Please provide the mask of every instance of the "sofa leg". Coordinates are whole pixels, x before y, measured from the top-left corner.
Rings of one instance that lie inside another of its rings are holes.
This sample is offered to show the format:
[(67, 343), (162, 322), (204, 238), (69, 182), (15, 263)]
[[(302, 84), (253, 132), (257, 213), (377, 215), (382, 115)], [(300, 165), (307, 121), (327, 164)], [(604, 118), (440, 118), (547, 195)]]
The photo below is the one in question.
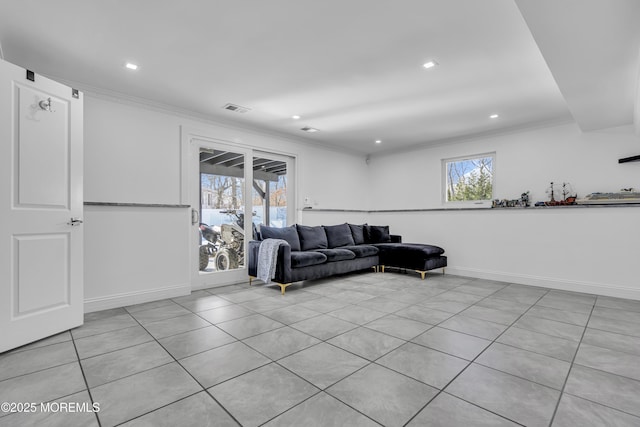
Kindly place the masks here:
[(386, 272), (385, 271), (385, 267), (386, 266), (382, 265), (380, 267), (382, 273)]
[(249, 285), (252, 286), (252, 280), (256, 277), (250, 276), (249, 276)]
[(442, 273), (444, 276), (445, 272), (445, 267), (443, 267), (442, 269)]
[(419, 273), (420, 273), (422, 281), (423, 280), (425, 279), (426, 272), (427, 273), (426, 271), (416, 270), (415, 271)]
[(285, 293), (286, 286), (287, 287), (292, 283), (287, 283), (289, 284), (279, 284), (279, 285), (281, 289), (281, 294), (284, 295)]
[(376, 266), (372, 266), (372, 269), (375, 270), (373, 271), (377, 273), (378, 271), (378, 267)]

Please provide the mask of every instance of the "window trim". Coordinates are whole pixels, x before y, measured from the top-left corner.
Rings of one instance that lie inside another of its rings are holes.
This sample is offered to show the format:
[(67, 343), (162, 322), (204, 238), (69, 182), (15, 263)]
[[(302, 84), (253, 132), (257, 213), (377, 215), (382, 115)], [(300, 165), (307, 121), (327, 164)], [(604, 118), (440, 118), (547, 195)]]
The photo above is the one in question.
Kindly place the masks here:
[[(456, 207), (457, 208), (463, 207), (468, 208), (479, 207), (477, 208), (491, 207), (492, 201), (495, 197), (496, 191), (496, 175), (497, 153), (494, 151), (490, 152), (487, 152), (469, 155), (466, 155), (441, 159), (441, 202), (443, 206), (450, 208)], [(492, 197), (488, 200), (449, 201), (447, 201), (447, 163), (482, 158), (484, 157), (492, 157), (492, 177), (491, 181), (492, 187)]]

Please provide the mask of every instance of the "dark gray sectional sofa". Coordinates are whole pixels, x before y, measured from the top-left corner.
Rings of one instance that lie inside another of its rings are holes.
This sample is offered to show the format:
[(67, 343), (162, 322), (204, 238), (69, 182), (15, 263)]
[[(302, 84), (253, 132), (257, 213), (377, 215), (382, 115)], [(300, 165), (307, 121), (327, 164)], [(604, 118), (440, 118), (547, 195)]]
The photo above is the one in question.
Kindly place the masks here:
[(442, 248), (430, 245), (403, 243), (400, 236), (390, 235), (388, 226), (355, 225), (346, 223), (332, 226), (308, 226), (298, 225), (282, 228), (261, 226), (258, 235), (259, 240), (250, 241), (248, 248), (248, 272), (251, 280), (257, 276), (257, 265), (258, 253), (261, 241), (268, 238), (285, 240), (289, 245), (281, 245), (278, 251), (274, 282), (280, 285), (283, 294), (288, 285), (297, 281), (317, 279), (350, 272), (380, 267), (383, 272), (385, 266), (416, 270), (421, 273), (423, 280), (426, 271), (447, 266), (447, 259)]

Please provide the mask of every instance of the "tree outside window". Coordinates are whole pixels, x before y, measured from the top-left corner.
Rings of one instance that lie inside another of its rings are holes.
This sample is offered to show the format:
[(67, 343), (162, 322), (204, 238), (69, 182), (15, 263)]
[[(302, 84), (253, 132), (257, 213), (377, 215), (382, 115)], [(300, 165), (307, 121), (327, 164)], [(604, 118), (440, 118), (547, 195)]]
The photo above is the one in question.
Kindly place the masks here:
[(243, 188), (244, 179), (230, 176), (217, 175), (201, 173), (201, 187), (203, 195), (202, 200), (203, 208), (218, 209), (239, 209), (244, 205)]
[(494, 175), (495, 153), (477, 155), (477, 156), (443, 160), (443, 171), (445, 175), (445, 202), (487, 201), (493, 199), (493, 183)]

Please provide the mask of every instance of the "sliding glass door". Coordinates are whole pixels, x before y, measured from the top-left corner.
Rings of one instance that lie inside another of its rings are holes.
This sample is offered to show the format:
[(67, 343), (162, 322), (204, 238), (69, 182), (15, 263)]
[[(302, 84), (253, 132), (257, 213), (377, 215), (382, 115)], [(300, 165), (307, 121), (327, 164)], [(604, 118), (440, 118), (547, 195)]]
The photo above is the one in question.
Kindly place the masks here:
[(190, 189), (192, 193), (192, 232), (194, 236), (192, 243), (192, 259), (197, 261), (197, 273), (192, 274), (193, 281), (192, 287), (199, 288), (243, 281), (247, 277), (245, 255), (247, 238), (252, 239), (251, 221), (244, 220), (251, 217), (251, 188), (252, 170), (245, 167), (247, 159), (251, 159), (250, 150), (205, 140), (193, 139), (191, 143), (191, 156), (198, 165), (194, 165)]
[(253, 155), (253, 214), (253, 223), (258, 228), (262, 225), (277, 227), (284, 227), (295, 222), (294, 198), (293, 194), (294, 180), (292, 180), (294, 163), (291, 157), (256, 151)]
[(262, 224), (278, 227), (283, 227), (293, 223), (295, 213), (293, 189), (294, 178), (294, 158), (255, 150), (201, 137), (190, 137), (185, 143), (186, 166), (188, 170), (186, 179), (189, 203), (192, 209), (191, 228), (191, 266), (192, 290), (248, 281), (246, 250), (248, 241), (254, 239), (257, 231)]

